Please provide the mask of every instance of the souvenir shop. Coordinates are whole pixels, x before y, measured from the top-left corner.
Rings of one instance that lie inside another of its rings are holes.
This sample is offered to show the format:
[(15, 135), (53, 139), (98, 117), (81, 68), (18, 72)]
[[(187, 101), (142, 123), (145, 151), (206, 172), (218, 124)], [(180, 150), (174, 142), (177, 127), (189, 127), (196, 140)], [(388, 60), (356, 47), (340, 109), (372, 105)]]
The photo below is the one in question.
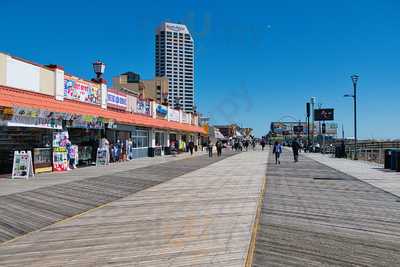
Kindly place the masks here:
[(31, 151), (33, 160), (33, 166), (35, 173), (50, 171), (52, 170), (52, 147), (53, 133), (62, 129), (62, 120), (65, 114), (51, 112), (44, 110), (16, 107), (0, 107), (0, 174), (6, 174), (11, 173), (13, 162), (14, 151)]
[(96, 161), (97, 150), (99, 146), (102, 135), (104, 135), (105, 119), (99, 117), (91, 116), (81, 116), (77, 115), (71, 120), (66, 122), (66, 129), (68, 129), (69, 139), (73, 145), (77, 145), (78, 149), (78, 159), (77, 166), (87, 166), (94, 165)]

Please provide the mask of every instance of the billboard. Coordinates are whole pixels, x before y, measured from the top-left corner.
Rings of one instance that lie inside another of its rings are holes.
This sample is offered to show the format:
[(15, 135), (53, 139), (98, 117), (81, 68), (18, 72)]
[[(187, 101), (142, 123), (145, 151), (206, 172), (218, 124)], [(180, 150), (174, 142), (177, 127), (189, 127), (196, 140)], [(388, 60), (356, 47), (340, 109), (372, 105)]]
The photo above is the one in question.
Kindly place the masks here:
[(87, 103), (101, 105), (101, 93), (100, 86), (97, 84), (78, 79), (74, 77), (70, 76), (64, 75), (64, 96), (65, 98)]
[(127, 97), (126, 95), (122, 93), (117, 91), (118, 90), (113, 90), (110, 88), (107, 93), (107, 106), (124, 110), (126, 110), (127, 106)]
[(327, 109), (315, 109), (314, 112), (314, 121), (329, 121), (334, 120), (334, 109), (329, 108)]

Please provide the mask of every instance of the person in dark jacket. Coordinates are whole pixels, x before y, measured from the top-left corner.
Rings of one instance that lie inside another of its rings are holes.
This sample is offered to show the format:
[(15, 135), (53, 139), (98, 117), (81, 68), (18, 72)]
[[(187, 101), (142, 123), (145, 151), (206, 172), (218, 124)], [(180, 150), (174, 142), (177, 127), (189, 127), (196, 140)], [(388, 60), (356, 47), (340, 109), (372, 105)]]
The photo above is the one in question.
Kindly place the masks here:
[(280, 159), (279, 161), (280, 155), (282, 152), (282, 148), (281, 144), (277, 141), (276, 141), (273, 147), (273, 154), (275, 154), (275, 158), (276, 164), (280, 164)]
[(292, 148), (294, 160), (296, 162), (298, 162), (298, 159), (300, 146), (299, 141), (298, 143), (297, 139), (294, 139), (292, 142)]
[(188, 143), (190, 154), (193, 155), (194, 145), (195, 147), (193, 140), (190, 140), (189, 145)]
[(223, 146), (221, 141), (219, 139), (216, 143), (217, 155), (218, 157), (222, 155), (222, 148)]

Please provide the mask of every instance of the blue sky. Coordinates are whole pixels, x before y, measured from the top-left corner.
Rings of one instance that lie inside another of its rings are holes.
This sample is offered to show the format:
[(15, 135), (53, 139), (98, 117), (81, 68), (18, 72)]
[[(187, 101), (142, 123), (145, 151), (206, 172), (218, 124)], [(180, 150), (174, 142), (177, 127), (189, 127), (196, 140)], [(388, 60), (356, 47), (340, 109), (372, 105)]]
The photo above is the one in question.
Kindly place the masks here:
[(336, 108), (336, 122), (344, 124), (346, 136), (352, 136), (352, 100), (341, 96), (352, 91), (350, 75), (356, 73), (360, 75), (359, 86), (359, 136), (363, 138), (400, 138), (400, 87), (400, 2), (395, 0), (311, 1), (280, 0), (276, 1), (187, 1), (56, 1), (0, 0), (0, 51), (25, 58), (42, 64), (55, 63), (63, 66), (67, 72), (86, 78), (93, 77), (91, 63), (99, 58), (107, 64), (106, 78), (111, 81), (111, 77), (129, 70), (139, 72), (144, 79), (151, 79), (154, 75), (154, 30), (163, 21), (181, 22), (187, 24), (194, 36), (196, 49), (196, 99), (199, 111), (212, 117), (214, 123), (234, 122), (254, 128), (257, 135), (265, 134), (271, 121), (277, 121), (287, 114), (301, 120), (305, 115), (305, 102), (313, 95), (325, 107)]

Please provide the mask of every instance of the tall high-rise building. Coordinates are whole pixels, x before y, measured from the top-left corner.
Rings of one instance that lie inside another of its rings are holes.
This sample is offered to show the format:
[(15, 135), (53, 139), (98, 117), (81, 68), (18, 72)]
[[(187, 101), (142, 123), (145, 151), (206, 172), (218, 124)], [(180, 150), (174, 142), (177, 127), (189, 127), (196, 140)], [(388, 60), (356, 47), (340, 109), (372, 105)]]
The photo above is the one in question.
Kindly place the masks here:
[(169, 89), (168, 100), (169, 104), (175, 108), (181, 108), (187, 112), (194, 112), (194, 98), (194, 42), (190, 33), (185, 25), (166, 22), (156, 29), (155, 46), (155, 65), (156, 76), (164, 76), (168, 78), (169, 82)]

